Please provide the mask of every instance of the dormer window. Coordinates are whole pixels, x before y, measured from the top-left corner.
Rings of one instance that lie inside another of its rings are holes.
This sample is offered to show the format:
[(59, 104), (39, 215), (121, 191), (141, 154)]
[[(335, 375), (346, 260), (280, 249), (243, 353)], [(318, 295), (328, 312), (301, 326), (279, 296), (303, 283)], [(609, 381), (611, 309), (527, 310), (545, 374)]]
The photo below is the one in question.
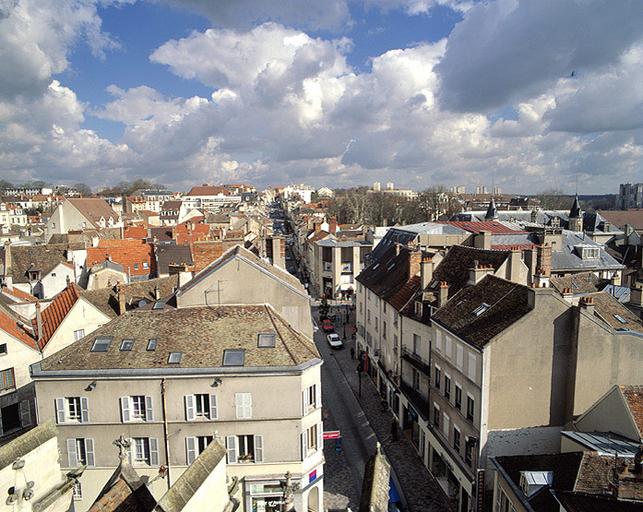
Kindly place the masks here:
[(577, 246), (577, 251), (583, 260), (598, 259), (600, 256), (600, 247), (584, 246)]
[(482, 304), (475, 309), (474, 308), (473, 314), (477, 317), (481, 315), (489, 309), (491, 307), (486, 303), (482, 303)]

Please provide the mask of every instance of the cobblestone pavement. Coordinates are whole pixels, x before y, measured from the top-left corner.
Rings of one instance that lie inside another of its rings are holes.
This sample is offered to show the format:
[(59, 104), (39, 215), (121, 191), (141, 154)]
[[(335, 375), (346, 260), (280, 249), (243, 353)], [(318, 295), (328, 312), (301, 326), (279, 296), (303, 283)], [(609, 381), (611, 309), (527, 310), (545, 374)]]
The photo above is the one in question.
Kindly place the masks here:
[(425, 467), (411, 442), (402, 435), (398, 441), (393, 441), (391, 437), (391, 426), (393, 419), (392, 413), (382, 407), (382, 400), (372, 380), (367, 375), (362, 375), (361, 382), (361, 397), (358, 397), (359, 389), (359, 379), (356, 370), (356, 361), (351, 359), (349, 349), (338, 353), (335, 358), (366, 416), (395, 472), (408, 507), (411, 512), (446, 511), (450, 510), (447, 497), (435, 479)]

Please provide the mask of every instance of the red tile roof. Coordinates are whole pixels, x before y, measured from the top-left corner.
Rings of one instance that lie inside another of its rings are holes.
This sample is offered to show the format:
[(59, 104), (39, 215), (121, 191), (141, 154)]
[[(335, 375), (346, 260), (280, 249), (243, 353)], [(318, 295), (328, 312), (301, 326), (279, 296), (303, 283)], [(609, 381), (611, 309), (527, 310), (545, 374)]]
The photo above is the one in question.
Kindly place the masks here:
[(3, 307), (0, 307), (0, 329), (32, 348), (37, 349), (36, 341), (19, 323), (12, 313)]
[[(40, 349), (44, 348), (80, 296), (80, 288), (75, 283), (71, 283), (68, 287), (61, 291), (41, 313), (42, 329), (38, 341)], [(32, 325), (36, 334), (38, 331), (38, 325), (37, 318), (33, 318)]]
[(643, 230), (643, 209), (630, 209), (628, 210), (620, 210), (610, 211), (600, 210), (598, 213), (608, 221), (617, 227), (621, 228), (627, 224), (632, 226), (636, 230)]
[(531, 243), (513, 244), (504, 244), (492, 245), (491, 248), (495, 250), (508, 251), (516, 249), (519, 250), (527, 250), (535, 248), (537, 244)]
[(183, 223), (173, 227), (173, 236), (176, 241), (176, 243), (180, 245), (187, 244), (199, 241), (206, 241), (211, 239), (210, 230), (210, 226), (207, 224), (193, 224)]
[[(154, 275), (156, 265), (153, 245), (142, 240), (100, 240), (98, 247), (92, 247), (87, 250), (86, 266), (91, 266), (99, 264), (108, 259), (123, 266), (126, 271), (131, 275), (140, 276)], [(146, 269), (144, 264), (148, 264)]]
[(15, 287), (13, 287), (10, 291), (7, 287), (3, 287), (2, 292), (3, 293), (25, 302), (37, 302), (38, 299), (34, 296)]
[(195, 186), (188, 192), (187, 196), (211, 196), (222, 195), (229, 196), (233, 193), (223, 187), (219, 186), (201, 185), (203, 186)]
[(146, 239), (148, 235), (147, 228), (143, 226), (130, 226), (125, 229), (123, 239)]
[(527, 232), (512, 229), (497, 221), (445, 221), (441, 224), (446, 224), (461, 228), (462, 229), (471, 233), (479, 233), (483, 231), (487, 231), (496, 234), (508, 234), (525, 233)]
[(191, 244), (192, 256), (194, 264), (193, 270), (198, 273), (220, 257), (221, 257), (223, 253), (232, 247), (239, 244), (238, 242), (210, 241), (208, 242), (199, 242)]

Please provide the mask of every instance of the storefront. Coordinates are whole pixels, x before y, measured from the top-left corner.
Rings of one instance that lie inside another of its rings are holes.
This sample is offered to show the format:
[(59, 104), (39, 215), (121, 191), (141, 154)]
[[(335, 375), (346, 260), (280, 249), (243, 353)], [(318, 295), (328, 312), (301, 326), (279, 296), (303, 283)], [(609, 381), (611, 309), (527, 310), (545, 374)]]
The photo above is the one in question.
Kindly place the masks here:
[(284, 490), (280, 481), (268, 481), (266, 482), (260, 482), (248, 483), (248, 490), (250, 505), (249, 510), (252, 512), (283, 512), (284, 508)]

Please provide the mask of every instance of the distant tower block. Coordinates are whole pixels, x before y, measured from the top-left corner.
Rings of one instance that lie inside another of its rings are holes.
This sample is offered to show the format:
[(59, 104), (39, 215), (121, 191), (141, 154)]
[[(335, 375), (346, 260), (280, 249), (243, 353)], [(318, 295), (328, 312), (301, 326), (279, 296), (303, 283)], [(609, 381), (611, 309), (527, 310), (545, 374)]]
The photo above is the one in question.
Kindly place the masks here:
[(381, 191), (381, 183), (379, 182), (374, 182), (373, 185), (372, 189), (377, 192)]
[(387, 190), (394, 190), (394, 183), (392, 182), (387, 182), (386, 186)]

